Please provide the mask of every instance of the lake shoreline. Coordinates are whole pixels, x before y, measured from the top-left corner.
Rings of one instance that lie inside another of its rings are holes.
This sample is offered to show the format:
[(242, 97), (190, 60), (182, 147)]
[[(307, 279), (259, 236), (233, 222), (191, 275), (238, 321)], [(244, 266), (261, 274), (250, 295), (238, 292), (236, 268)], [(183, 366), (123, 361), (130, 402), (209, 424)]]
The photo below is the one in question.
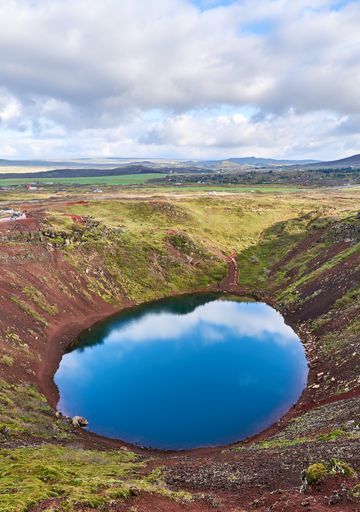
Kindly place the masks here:
[[(291, 326), (300, 339), (304, 346), (309, 368), (308, 383), (298, 400), (282, 418), (264, 430), (245, 439), (221, 446), (197, 448), (185, 450), (167, 450), (152, 448), (144, 448), (118, 439), (114, 439), (84, 430), (77, 430), (86, 446), (103, 444), (107, 447), (119, 448), (126, 446), (136, 452), (142, 453), (147, 452), (157, 454), (165, 454), (181, 453), (186, 454), (213, 453), (225, 448), (235, 446), (241, 443), (247, 444), (261, 440), (276, 433), (292, 418), (319, 405), (330, 403), (339, 399), (352, 397), (354, 393), (345, 393), (334, 400), (328, 399), (314, 405), (309, 395), (309, 386), (314, 380), (311, 361), (308, 359), (306, 337), (304, 332), (299, 332), (299, 326), (291, 313), (286, 310), (282, 311), (277, 307), (274, 298), (262, 292), (257, 293), (244, 287), (230, 286), (223, 282), (218, 285), (186, 291), (179, 294), (175, 293), (155, 299), (160, 301), (170, 297), (179, 297), (191, 294), (212, 293), (227, 294), (242, 298), (247, 297), (264, 302), (272, 307), (282, 314), (287, 324)], [(55, 410), (59, 399), (59, 392), (54, 380), (54, 376), (58, 368), (63, 355), (80, 335), (90, 327), (114, 315), (126, 312), (137, 306), (144, 305), (155, 301), (151, 300), (139, 304), (131, 302), (119, 309), (109, 305), (99, 311), (77, 321), (65, 322), (49, 329), (49, 335), (48, 352), (45, 358), (46, 364), (42, 366), (38, 376), (38, 383), (40, 391), (44, 394), (52, 408)]]

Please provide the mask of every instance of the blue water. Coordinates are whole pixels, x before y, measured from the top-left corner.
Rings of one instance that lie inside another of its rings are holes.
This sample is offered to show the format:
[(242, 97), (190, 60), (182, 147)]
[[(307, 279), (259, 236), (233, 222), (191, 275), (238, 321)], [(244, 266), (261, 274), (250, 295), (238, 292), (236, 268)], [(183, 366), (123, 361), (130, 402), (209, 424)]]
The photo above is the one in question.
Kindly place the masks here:
[(235, 301), (215, 294), (197, 294), (154, 302), (114, 316), (84, 332), (71, 352), (64, 354), (55, 378), (60, 394), (59, 408), (64, 414), (85, 416), (89, 421), (89, 429), (99, 434), (140, 445), (165, 449), (185, 449), (197, 447), (221, 445), (237, 441), (263, 430), (282, 416), (298, 399), (306, 383), (308, 370), (303, 346), (295, 333), (284, 321), (280, 314), (264, 303)]

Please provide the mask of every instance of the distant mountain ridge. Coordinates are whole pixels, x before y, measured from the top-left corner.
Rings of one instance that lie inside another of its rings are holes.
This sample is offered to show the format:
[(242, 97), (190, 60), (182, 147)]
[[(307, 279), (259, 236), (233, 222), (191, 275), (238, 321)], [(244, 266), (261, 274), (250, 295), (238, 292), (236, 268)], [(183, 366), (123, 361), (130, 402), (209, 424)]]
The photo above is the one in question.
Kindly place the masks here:
[(223, 160), (217, 160), (201, 162), (202, 165), (221, 164), (226, 165), (226, 163), (241, 165), (266, 166), (291, 165), (302, 165), (316, 163), (319, 161), (310, 159), (302, 160), (276, 159), (266, 158), (260, 158), (252, 156), (250, 157), (230, 158)]
[[(311, 159), (299, 160), (283, 159), (261, 158), (252, 156), (250, 157), (233, 157), (224, 159), (204, 160), (173, 160), (162, 159), (161, 166), (169, 167), (173, 165), (177, 167), (188, 166), (193, 166), (197, 167), (201, 166), (208, 167), (230, 164), (243, 165), (252, 165), (256, 166), (267, 165), (281, 165), (302, 164), (317, 163), (320, 161)], [(0, 159), (0, 167), (50, 167), (54, 168), (59, 167), (63, 169), (68, 168), (108, 168), (112, 164), (105, 161), (97, 162), (96, 159), (75, 159), (71, 161), (32, 160), (16, 160)], [(159, 159), (135, 159), (115, 158), (108, 158), (108, 160), (118, 161), (117, 164), (112, 163), (114, 167), (119, 166), (119, 168), (126, 165), (140, 165), (152, 167), (161, 165)]]
[(78, 166), (83, 164), (75, 162), (67, 161), (58, 161), (36, 160), (16, 160), (0, 159), (0, 166), (9, 167), (44, 167), (48, 166), (51, 167), (62, 166), (60, 167), (69, 166)]
[(355, 167), (360, 168), (360, 153), (349, 157), (348, 157), (332, 161), (318, 162), (316, 165), (316, 167), (340, 168), (349, 167)]
[(280, 164), (288, 164), (290, 165), (295, 163), (297, 164), (314, 163), (318, 160), (306, 159), (302, 160), (280, 159), (259, 158), (255, 157), (249, 157), (247, 158), (230, 158), (229, 161), (240, 163), (245, 163), (257, 165), (258, 164), (262, 164), (266, 165), (273, 164), (275, 165)]
[(248, 157), (230, 158), (222, 160), (190, 160), (150, 159), (146, 160), (113, 158), (111, 163), (103, 163), (104, 160), (95, 162), (94, 159), (79, 159), (72, 161), (60, 162), (37, 160), (12, 160), (0, 159), (0, 168), (13, 167), (19, 167), (24, 168), (13, 172), (0, 172), (0, 179), (24, 178), (33, 181), (39, 178), (45, 178), (50, 180), (54, 178), (99, 177), (154, 173), (207, 173), (223, 171), (236, 172), (241, 172), (257, 168), (262, 169), (271, 168), (276, 169), (297, 167), (305, 170), (326, 168), (331, 169), (355, 167), (360, 169), (360, 153), (345, 158), (332, 161), (300, 160), (281, 160), (266, 158)]

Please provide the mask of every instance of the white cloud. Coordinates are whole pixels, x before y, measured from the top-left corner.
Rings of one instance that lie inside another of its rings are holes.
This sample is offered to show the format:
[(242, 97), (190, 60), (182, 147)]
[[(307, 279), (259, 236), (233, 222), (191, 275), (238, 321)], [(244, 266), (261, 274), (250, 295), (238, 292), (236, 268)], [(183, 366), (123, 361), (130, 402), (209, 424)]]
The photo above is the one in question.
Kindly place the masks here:
[[(251, 119), (241, 114), (235, 114), (204, 116), (191, 114), (183, 114), (154, 123), (141, 140), (148, 144), (181, 147), (184, 153), (193, 154), (201, 147), (205, 157), (207, 149), (217, 149), (217, 153), (228, 156), (238, 151), (244, 154), (255, 154), (259, 156), (276, 155), (281, 157), (290, 154), (300, 159), (308, 147), (314, 155), (320, 155), (324, 145), (340, 153), (344, 148), (344, 143), (350, 143), (349, 151), (356, 151), (358, 139), (356, 134), (356, 126), (350, 125), (350, 130), (344, 128), (349, 126), (349, 116), (327, 111), (308, 112), (300, 114), (291, 109), (279, 115), (270, 114), (263, 116), (255, 116)], [(351, 128), (355, 130), (355, 135), (352, 137)], [(345, 137), (341, 136), (343, 128)]]
[(270, 334), (274, 335), (275, 341), (282, 344), (291, 343), (298, 338), (290, 326), (286, 325), (280, 314), (265, 304), (241, 304), (229, 301), (214, 301), (198, 307), (192, 312), (185, 315), (176, 315), (168, 313), (148, 314), (139, 321), (130, 322), (127, 326), (114, 329), (104, 341), (122, 347), (131, 348), (131, 344), (142, 343), (149, 343), (160, 340), (175, 340), (185, 336), (197, 326), (202, 332), (202, 338), (206, 344), (224, 340), (224, 329), (229, 330), (235, 335), (242, 337), (250, 337), (261, 342)]
[[(217, 1), (192, 2), (183, 0), (104, 0), (100, 2), (93, 0), (0, 0), (1, 29), (0, 34), (0, 150), (27, 156), (89, 155), (93, 149), (99, 153), (127, 156), (171, 154), (178, 156), (223, 156), (225, 148), (231, 148), (232, 154), (242, 155), (248, 152), (273, 156), (299, 156), (296, 149), (301, 147), (303, 157), (336, 156), (358, 149), (359, 125), (351, 120), (360, 114), (360, 31), (360, 5), (358, 1), (338, 2), (327, 0), (243, 0), (223, 6)], [(238, 110), (245, 106), (254, 107), (262, 116), (262, 120), (236, 118)], [(147, 113), (155, 108), (161, 112), (163, 128), (146, 119)], [(346, 127), (332, 145), (333, 129), (346, 119)], [(222, 117), (220, 107), (225, 104), (231, 106), (235, 112)], [(276, 141), (267, 142), (266, 129), (277, 133)], [(207, 108), (214, 111), (211, 122), (202, 114)], [(288, 129), (280, 127), (289, 120)]]
[(21, 119), (22, 109), (20, 102), (13, 96), (9, 94), (5, 91), (0, 91), (0, 126), (11, 127), (13, 122), (17, 122)]

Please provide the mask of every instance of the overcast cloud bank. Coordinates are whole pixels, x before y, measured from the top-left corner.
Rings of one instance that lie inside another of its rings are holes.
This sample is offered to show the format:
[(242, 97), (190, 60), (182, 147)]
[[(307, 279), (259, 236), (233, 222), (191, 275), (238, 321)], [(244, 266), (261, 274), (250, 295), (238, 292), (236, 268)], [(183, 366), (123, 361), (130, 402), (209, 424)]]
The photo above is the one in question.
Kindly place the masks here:
[(321, 0), (245, 0), (236, 2), (165, 0), (104, 0), (100, 2), (93, 0), (0, 0), (0, 157), (125, 156), (167, 156), (201, 158), (254, 155), (258, 156), (330, 159), (358, 152), (360, 129), (360, 2)]

